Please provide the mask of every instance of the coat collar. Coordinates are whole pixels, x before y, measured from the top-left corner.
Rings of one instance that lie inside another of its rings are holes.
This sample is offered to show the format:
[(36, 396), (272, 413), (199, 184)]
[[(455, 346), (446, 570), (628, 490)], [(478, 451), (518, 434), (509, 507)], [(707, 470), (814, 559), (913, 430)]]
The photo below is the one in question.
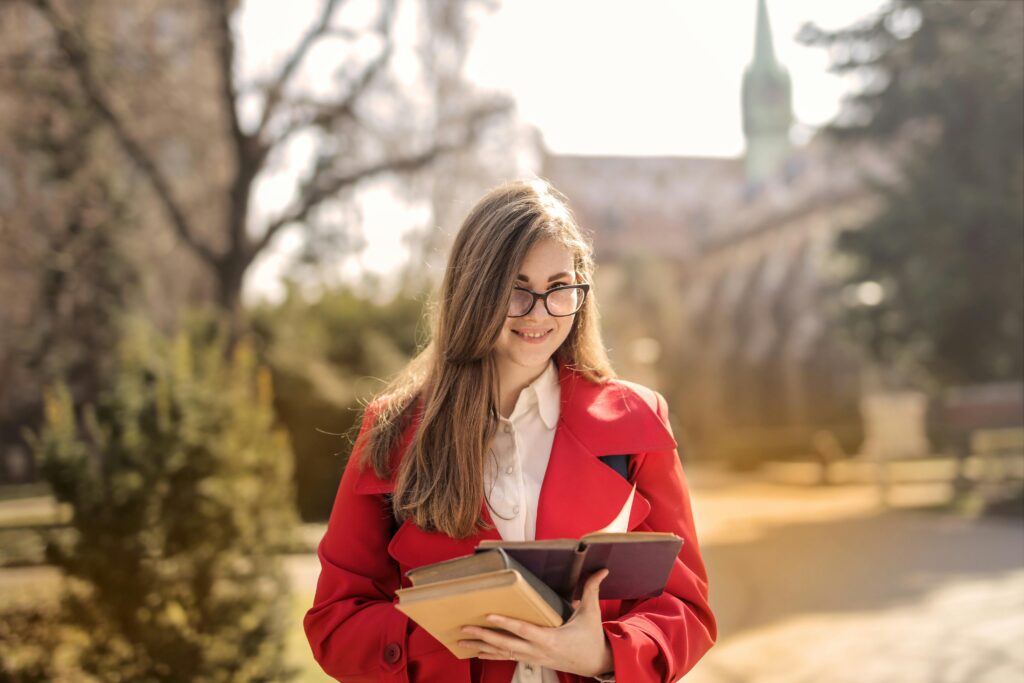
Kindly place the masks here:
[[(596, 456), (627, 454), (674, 449), (678, 445), (667, 428), (645, 399), (638, 394), (638, 390), (616, 379), (602, 384), (592, 383), (574, 370), (564, 365), (559, 368), (559, 379), (561, 388), (560, 423), (572, 431), (585, 447)], [(652, 394), (650, 389), (641, 389)]]
[[(672, 435), (636, 388), (614, 380), (601, 385), (590, 382), (577, 372), (563, 364), (558, 371), (560, 391), (559, 416), (547, 470), (538, 501), (536, 538), (576, 538), (607, 525), (620, 512), (633, 486), (601, 460), (601, 456), (670, 451), (677, 445)], [(500, 538), (486, 505), (481, 501), (482, 516), (492, 528), (465, 539), (454, 539), (442, 534), (426, 532), (407, 520), (392, 538), (388, 550), (405, 567), (414, 567), (472, 553), (478, 543), (485, 538)], [(372, 468), (364, 468), (355, 486), (356, 493), (377, 494), (393, 492), (394, 481), (378, 479)], [(636, 491), (627, 528), (634, 529), (647, 517), (651, 506), (641, 492)], [(402, 452), (408, 447), (418, 423), (413, 422), (403, 439)]]

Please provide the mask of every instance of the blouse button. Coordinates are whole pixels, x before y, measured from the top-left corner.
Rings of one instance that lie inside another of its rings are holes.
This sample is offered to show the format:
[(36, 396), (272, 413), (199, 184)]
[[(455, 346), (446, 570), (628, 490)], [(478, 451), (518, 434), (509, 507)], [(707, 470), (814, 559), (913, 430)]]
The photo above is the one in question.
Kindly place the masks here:
[(512, 466), (508, 466), (505, 471), (505, 473), (510, 475), (513, 473), (514, 469)]
[(505, 433), (511, 433), (512, 431), (512, 426), (513, 425), (505, 423), (507, 424), (504, 424), (503, 429)]
[(383, 654), (385, 661), (390, 664), (395, 664), (401, 659), (402, 653), (402, 647), (397, 643), (393, 642), (386, 645)]
[(512, 509), (513, 515), (517, 515), (518, 514), (520, 509), (518, 505), (514, 505)]

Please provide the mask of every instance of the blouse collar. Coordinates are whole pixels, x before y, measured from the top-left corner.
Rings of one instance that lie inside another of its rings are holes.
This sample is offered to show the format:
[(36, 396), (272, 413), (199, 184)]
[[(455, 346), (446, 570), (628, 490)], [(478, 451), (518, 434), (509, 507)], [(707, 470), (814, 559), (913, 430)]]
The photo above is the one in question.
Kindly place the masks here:
[(544, 371), (532, 382), (522, 390), (511, 415), (509, 419), (516, 420), (535, 403), (541, 419), (547, 429), (554, 429), (557, 423), (560, 411), (560, 391), (559, 374), (553, 359)]

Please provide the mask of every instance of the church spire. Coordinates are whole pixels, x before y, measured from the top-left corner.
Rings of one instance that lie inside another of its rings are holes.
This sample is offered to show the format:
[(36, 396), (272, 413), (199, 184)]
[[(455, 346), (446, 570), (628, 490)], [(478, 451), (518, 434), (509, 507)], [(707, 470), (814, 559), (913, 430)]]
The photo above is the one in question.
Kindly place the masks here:
[(773, 39), (767, 12), (766, 0), (758, 0), (757, 11), (754, 58), (752, 68), (756, 70), (773, 70), (777, 65), (776, 57), (774, 51)]
[(742, 90), (743, 127), (747, 142), (745, 161), (748, 180), (759, 181), (773, 174), (790, 153), (789, 129), (793, 122), (790, 79), (787, 69), (776, 59), (766, 0), (757, 0), (757, 17), (753, 60), (745, 71)]

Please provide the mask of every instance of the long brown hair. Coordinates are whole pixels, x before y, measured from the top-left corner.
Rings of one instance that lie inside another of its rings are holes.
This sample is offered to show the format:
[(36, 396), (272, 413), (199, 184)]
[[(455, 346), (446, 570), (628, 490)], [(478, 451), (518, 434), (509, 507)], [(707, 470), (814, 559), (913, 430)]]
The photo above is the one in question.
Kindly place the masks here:
[[(504, 324), (515, 277), (529, 249), (541, 239), (555, 239), (573, 252), (577, 278), (590, 283), (594, 269), (592, 250), (567, 205), (565, 197), (543, 180), (510, 181), (489, 191), (468, 213), (455, 238), (432, 319), (430, 342), (389, 385), (373, 404), (375, 419), (366, 442), (362, 466), (371, 465), (380, 478), (396, 477), (391, 506), (400, 519), (410, 518), (421, 528), (463, 539), (484, 526), (480, 507), (484, 496), (484, 456), (498, 426), (498, 377), (493, 351)], [(595, 297), (592, 289), (574, 320), (569, 335), (554, 355), (560, 366), (565, 364), (591, 381), (602, 383), (614, 377), (600, 335)], [(417, 416), (421, 422), (396, 473), (391, 471), (393, 457), (406, 429)]]

